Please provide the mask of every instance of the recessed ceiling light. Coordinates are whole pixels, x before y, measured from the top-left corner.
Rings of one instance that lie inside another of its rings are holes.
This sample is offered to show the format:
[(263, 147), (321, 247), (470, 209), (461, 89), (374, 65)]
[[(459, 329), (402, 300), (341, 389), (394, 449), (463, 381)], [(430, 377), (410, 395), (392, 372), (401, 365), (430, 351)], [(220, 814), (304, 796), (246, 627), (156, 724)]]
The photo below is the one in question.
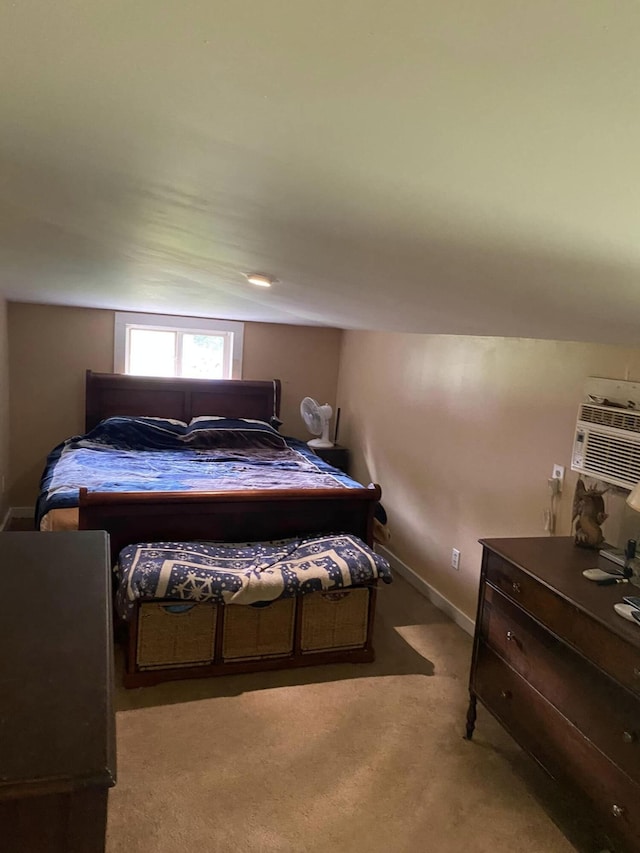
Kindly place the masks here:
[(251, 283), (257, 286), (266, 287), (270, 287), (275, 280), (273, 277), (263, 274), (254, 273), (246, 274), (247, 280)]

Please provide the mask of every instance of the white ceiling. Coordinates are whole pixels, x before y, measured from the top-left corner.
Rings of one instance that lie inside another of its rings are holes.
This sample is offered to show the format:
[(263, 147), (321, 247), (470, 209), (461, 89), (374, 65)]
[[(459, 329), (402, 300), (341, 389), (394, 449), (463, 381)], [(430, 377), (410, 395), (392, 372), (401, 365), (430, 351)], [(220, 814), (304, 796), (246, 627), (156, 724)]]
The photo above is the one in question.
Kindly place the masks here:
[[(634, 0), (392, 0), (13, 0), (0, 9), (0, 287), (9, 299), (254, 320), (422, 332), (517, 336), (637, 344), (640, 307), (640, 4)], [(250, 286), (242, 272), (268, 272), (279, 280), (269, 292)]]

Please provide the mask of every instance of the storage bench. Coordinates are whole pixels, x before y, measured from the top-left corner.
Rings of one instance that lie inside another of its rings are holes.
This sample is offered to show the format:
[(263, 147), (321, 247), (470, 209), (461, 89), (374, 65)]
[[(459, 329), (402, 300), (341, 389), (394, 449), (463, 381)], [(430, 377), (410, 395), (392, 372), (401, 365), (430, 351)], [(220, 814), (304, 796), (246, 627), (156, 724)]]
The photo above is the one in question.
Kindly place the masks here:
[(120, 581), (117, 597), (118, 612), (130, 624), (125, 685), (132, 687), (172, 679), (339, 662), (364, 662), (374, 660), (371, 638), (378, 578), (391, 582), (388, 563), (355, 537), (335, 536), (264, 543), (229, 544), (221, 543), (145, 543), (123, 549), (117, 571)]

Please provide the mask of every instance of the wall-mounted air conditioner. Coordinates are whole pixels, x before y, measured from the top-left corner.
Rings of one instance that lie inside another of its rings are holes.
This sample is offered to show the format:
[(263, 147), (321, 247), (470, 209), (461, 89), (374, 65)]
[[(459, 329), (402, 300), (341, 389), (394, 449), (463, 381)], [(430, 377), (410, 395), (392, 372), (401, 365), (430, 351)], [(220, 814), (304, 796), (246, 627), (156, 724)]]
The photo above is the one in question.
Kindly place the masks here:
[(571, 469), (580, 473), (626, 489), (632, 489), (640, 480), (640, 411), (586, 402), (579, 406), (572, 457)]

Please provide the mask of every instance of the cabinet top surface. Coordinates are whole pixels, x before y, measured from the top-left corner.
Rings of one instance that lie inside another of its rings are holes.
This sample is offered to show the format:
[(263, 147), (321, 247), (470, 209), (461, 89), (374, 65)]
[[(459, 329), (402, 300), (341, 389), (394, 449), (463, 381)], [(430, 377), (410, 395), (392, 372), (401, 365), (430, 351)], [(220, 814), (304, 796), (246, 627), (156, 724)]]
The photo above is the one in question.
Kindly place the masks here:
[(0, 574), (3, 582), (0, 603), (0, 638), (3, 650), (0, 667), (0, 798), (16, 795), (23, 788), (52, 790), (110, 781), (115, 771), (112, 698), (112, 652), (108, 537), (102, 530), (64, 533), (0, 533)]
[(572, 537), (525, 537), (519, 538), (480, 539), (482, 546), (507, 560), (548, 587), (622, 638), (640, 648), (640, 623), (636, 626), (619, 616), (614, 609), (614, 604), (622, 601), (624, 595), (640, 595), (638, 587), (632, 584), (620, 584), (602, 587), (582, 576), (584, 569), (599, 567), (598, 551), (576, 547)]

